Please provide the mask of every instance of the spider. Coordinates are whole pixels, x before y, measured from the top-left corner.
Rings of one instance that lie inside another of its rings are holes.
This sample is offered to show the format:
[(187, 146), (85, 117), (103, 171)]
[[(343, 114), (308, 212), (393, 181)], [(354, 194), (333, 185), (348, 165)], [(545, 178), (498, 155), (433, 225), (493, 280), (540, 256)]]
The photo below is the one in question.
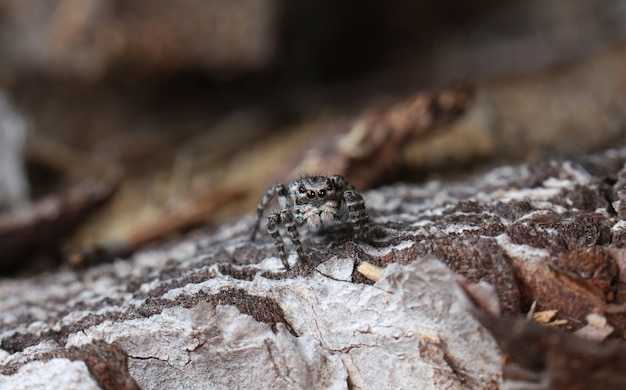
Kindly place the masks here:
[(286, 269), (289, 270), (288, 255), (285, 249), (284, 241), (279, 231), (279, 227), (284, 226), (301, 263), (307, 262), (300, 238), (298, 226), (306, 224), (315, 232), (325, 226), (341, 223), (348, 223), (352, 225), (355, 239), (364, 240), (368, 230), (368, 216), (363, 198), (358, 192), (344, 177), (336, 175), (331, 177), (321, 176), (313, 176), (303, 177), (293, 181), (287, 185), (279, 184), (270, 187), (259, 203), (250, 239), (254, 241), (264, 211), (269, 202), (277, 195), (281, 211), (270, 214), (267, 219), (267, 230), (274, 240), (276, 248)]

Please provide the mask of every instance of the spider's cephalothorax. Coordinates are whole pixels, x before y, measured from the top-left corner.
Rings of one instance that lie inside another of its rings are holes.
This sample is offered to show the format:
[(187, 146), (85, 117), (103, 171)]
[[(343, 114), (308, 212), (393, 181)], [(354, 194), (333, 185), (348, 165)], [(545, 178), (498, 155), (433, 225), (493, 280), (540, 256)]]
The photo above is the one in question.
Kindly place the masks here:
[(289, 269), (284, 243), (279, 231), (280, 225), (285, 227), (301, 262), (306, 260), (300, 239), (298, 226), (306, 224), (313, 230), (317, 230), (324, 226), (344, 222), (352, 225), (355, 238), (360, 239), (364, 238), (368, 229), (368, 217), (363, 198), (349, 182), (342, 176), (312, 176), (298, 179), (285, 186), (281, 184), (277, 184), (271, 187), (261, 200), (258, 206), (256, 218), (250, 239), (254, 240), (265, 208), (275, 195), (279, 197), (280, 211), (269, 215), (267, 221), (267, 232), (273, 237), (277, 249), (286, 269)]

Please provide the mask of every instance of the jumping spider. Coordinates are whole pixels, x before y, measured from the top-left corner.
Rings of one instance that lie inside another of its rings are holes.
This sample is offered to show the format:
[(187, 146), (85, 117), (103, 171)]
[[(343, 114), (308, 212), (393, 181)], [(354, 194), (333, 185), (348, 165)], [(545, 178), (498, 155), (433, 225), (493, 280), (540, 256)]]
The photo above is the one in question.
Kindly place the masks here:
[(322, 227), (338, 223), (348, 223), (352, 225), (355, 239), (363, 239), (368, 231), (368, 216), (363, 198), (358, 192), (344, 177), (336, 175), (331, 177), (321, 176), (302, 177), (290, 183), (286, 187), (282, 184), (277, 184), (271, 187), (261, 200), (257, 209), (256, 218), (250, 239), (254, 241), (264, 210), (273, 197), (277, 194), (281, 212), (275, 212), (268, 216), (266, 226), (268, 232), (272, 237), (286, 270), (290, 269), (283, 239), (280, 234), (279, 227), (284, 226), (301, 262), (306, 262), (306, 257), (300, 239), (298, 227), (306, 223), (313, 230), (318, 230)]

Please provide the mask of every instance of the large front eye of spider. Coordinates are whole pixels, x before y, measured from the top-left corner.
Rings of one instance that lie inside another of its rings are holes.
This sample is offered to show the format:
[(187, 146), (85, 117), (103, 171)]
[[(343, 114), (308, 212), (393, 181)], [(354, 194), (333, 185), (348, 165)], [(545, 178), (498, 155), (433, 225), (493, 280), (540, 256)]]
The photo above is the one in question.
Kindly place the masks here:
[(325, 197), (326, 195), (326, 190), (319, 190), (317, 196), (321, 199)]
[(307, 197), (310, 199), (314, 199), (316, 195), (315, 192), (310, 190), (310, 191), (307, 192)]

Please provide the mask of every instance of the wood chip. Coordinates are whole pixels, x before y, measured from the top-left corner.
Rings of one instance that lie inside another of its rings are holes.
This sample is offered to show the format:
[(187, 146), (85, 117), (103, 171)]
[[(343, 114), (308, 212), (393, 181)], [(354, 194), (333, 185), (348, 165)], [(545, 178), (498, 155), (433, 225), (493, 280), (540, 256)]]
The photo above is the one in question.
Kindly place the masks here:
[(370, 263), (365, 262), (363, 263), (357, 267), (357, 271), (369, 279), (376, 282), (376, 281), (380, 280), (383, 269), (383, 268), (378, 267)]

